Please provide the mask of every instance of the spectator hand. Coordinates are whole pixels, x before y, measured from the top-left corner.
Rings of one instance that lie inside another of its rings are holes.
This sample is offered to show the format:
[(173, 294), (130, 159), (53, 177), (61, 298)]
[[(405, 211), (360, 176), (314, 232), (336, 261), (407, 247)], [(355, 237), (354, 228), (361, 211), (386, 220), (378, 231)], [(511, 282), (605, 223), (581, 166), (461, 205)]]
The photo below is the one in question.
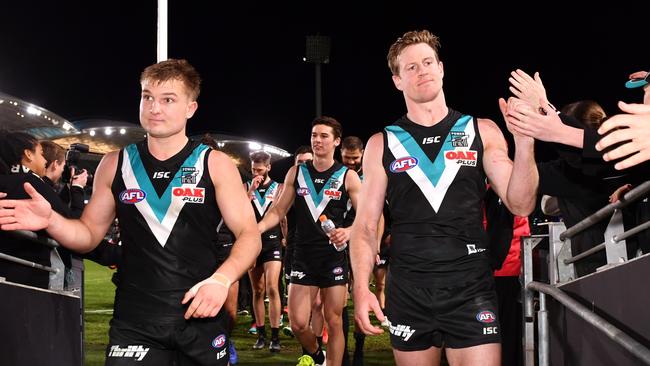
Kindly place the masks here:
[(620, 200), (621, 196), (622, 197), (633, 188), (631, 184), (625, 184), (613, 192), (609, 197), (609, 201), (610, 203), (614, 203)]
[(514, 136), (521, 135), (548, 142), (557, 142), (560, 134), (565, 126), (558, 115), (547, 104), (541, 104), (540, 108), (545, 114), (539, 113), (535, 107), (529, 103), (519, 99), (510, 97), (506, 108), (505, 101), (500, 101), (500, 106), (506, 120), (508, 128)]
[(604, 122), (598, 130), (598, 134), (605, 135), (596, 145), (596, 150), (601, 151), (615, 144), (621, 143), (621, 145), (603, 155), (604, 161), (609, 161), (628, 156), (626, 159), (615, 164), (615, 169), (620, 170), (634, 166), (645, 161), (650, 160), (650, 105), (642, 104), (628, 104), (623, 102), (619, 102), (619, 108), (628, 114), (618, 114)]
[(519, 69), (515, 71), (512, 71), (509, 80), (511, 85), (509, 89), (516, 97), (528, 103), (538, 109), (543, 105), (548, 105), (548, 100), (544, 86), (538, 72), (535, 72), (533, 80), (527, 73)]

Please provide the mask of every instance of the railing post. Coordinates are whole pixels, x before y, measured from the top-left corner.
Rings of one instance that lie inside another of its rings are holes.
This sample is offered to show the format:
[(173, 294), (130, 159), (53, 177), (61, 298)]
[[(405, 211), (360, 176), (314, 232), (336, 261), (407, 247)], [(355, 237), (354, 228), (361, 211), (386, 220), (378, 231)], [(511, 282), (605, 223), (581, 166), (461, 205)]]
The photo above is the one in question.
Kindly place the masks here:
[(607, 266), (609, 267), (621, 264), (628, 260), (627, 251), (627, 246), (625, 240), (616, 241), (614, 237), (624, 232), (623, 218), (621, 210), (616, 209), (610, 220), (608, 225), (604, 234), (605, 242), (605, 247), (607, 259)]
[(539, 295), (539, 302), (540, 308), (538, 312), (538, 331), (539, 353), (538, 355), (539, 359), (539, 366), (549, 366), (549, 341), (548, 318), (548, 313), (546, 309), (546, 301), (544, 293), (540, 292)]
[(521, 237), (521, 256), (522, 276), (519, 280), (524, 282), (521, 287), (524, 307), (523, 316), (523, 353), (526, 366), (535, 366), (535, 338), (534, 334), (535, 330), (534, 313), (534, 291), (527, 289), (527, 285), (533, 281), (533, 248), (542, 241), (543, 237)]

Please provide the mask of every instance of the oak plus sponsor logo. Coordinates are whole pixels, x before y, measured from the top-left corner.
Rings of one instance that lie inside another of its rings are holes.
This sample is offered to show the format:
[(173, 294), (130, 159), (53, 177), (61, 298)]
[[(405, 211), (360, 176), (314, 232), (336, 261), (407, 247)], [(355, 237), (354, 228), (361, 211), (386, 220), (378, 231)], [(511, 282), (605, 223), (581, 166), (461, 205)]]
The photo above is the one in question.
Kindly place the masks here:
[(146, 197), (146, 192), (140, 189), (135, 189), (127, 189), (123, 191), (119, 194), (119, 199), (122, 203), (127, 204), (134, 204), (143, 201)]
[(395, 160), (390, 164), (390, 171), (394, 173), (399, 173), (407, 171), (417, 166), (418, 164), (418, 159), (412, 156), (403, 157)]
[(329, 189), (327, 189), (324, 191), (324, 195), (329, 198), (335, 200), (340, 200), (341, 198), (342, 192), (337, 190)]
[(403, 341), (408, 342), (411, 337), (415, 332), (417, 330), (411, 328), (409, 325), (396, 324), (396, 325), (392, 324), (389, 319), (387, 320), (389, 331), (391, 334), (397, 337), (402, 337)]
[(455, 164), (463, 166), (473, 167), (477, 167), (478, 156), (477, 151), (473, 150), (467, 150), (457, 149), (455, 150), (451, 150), (445, 151), (445, 161), (449, 164)]
[(145, 348), (141, 345), (128, 345), (127, 347), (123, 348), (118, 345), (112, 345), (109, 350), (108, 357), (119, 358), (135, 358), (138, 363), (143, 360), (148, 352), (150, 348)]
[(178, 197), (184, 202), (189, 203), (204, 203), (204, 198), (205, 188), (175, 187), (172, 191), (173, 196)]

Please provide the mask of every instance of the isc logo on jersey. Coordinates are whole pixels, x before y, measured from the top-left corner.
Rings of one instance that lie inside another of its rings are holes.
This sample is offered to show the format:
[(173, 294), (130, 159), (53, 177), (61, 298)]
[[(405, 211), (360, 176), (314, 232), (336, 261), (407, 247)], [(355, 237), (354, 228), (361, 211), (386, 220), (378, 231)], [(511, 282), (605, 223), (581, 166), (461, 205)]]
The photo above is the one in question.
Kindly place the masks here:
[(204, 198), (205, 188), (191, 188), (175, 187), (172, 191), (173, 196), (178, 197), (183, 201), (189, 203), (204, 203)]
[(403, 157), (395, 160), (390, 164), (390, 171), (394, 173), (399, 173), (404, 172), (413, 168), (418, 165), (418, 159), (412, 156)]
[(324, 195), (329, 198), (335, 200), (340, 200), (342, 192), (337, 190), (330, 189), (326, 189), (324, 192)]
[(122, 203), (129, 204), (134, 204), (143, 201), (146, 197), (146, 192), (140, 189), (126, 189), (119, 194), (119, 199)]
[(445, 151), (445, 159), (448, 164), (452, 163), (464, 166), (475, 167), (477, 166), (478, 155), (476, 150), (463, 150), (457, 149), (459, 150), (453, 150)]

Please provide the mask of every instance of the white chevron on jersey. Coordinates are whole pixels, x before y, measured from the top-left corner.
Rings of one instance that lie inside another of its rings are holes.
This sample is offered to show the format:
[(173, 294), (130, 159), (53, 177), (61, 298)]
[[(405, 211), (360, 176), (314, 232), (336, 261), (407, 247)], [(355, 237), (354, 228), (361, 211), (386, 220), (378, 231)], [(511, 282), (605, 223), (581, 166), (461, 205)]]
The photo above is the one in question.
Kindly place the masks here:
[[(146, 198), (139, 202), (135, 203), (135, 206), (147, 223), (149, 228), (161, 246), (165, 246), (167, 240), (178, 218), (180, 213), (186, 202), (181, 197), (172, 195), (172, 189), (180, 186), (182, 188), (195, 188), (202, 178), (204, 165), (204, 158), (206, 151), (210, 150), (203, 145), (195, 149), (188, 159), (195, 157), (194, 166), (196, 174), (196, 178), (193, 184), (186, 183), (180, 185), (176, 184), (182, 181), (180, 178), (182, 169), (180, 168), (161, 197), (158, 197), (157, 193), (151, 184), (140, 159), (137, 149), (124, 148), (124, 155), (121, 170), (123, 179), (126, 189), (140, 189), (146, 192)], [(163, 201), (169, 201), (168, 206), (163, 205), (161, 215), (156, 215), (155, 211), (149, 203), (148, 200)], [(139, 175), (147, 189), (141, 187), (136, 176), (134, 169), (145, 173)], [(129, 150), (133, 154), (129, 156)], [(198, 151), (198, 158), (195, 156)]]
[[(408, 142), (410, 146), (414, 146), (420, 149), (419, 153), (407, 151), (403, 144), (393, 132), (386, 130), (389, 148), (396, 160), (414, 155), (421, 163), (414, 167), (406, 171), (413, 181), (420, 189), (432, 208), (437, 213), (446, 194), (446, 193), (460, 169), (461, 165), (457, 164), (446, 164), (446, 159), (442, 159), (445, 165), (435, 185), (422, 169), (421, 165), (430, 166), (434, 166), (431, 161), (413, 140), (413, 137), (405, 131), (402, 132), (408, 135)], [(475, 137), (474, 122), (470, 119), (466, 124), (464, 131), (468, 139), (467, 146), (471, 147)], [(442, 146), (439, 154), (444, 154), (445, 146)], [(427, 164), (420, 164), (425, 162)]]
[[(344, 166), (332, 174), (332, 175), (322, 188), (320, 192), (315, 192), (315, 189), (311, 181), (307, 167), (304, 165), (300, 165), (297, 169), (298, 172), (297, 179), (299, 187), (308, 190), (310, 193), (304, 196), (305, 201), (315, 223), (325, 209), (331, 198), (328, 196), (323, 197), (322, 193), (335, 182), (336, 187), (339, 189), (344, 186), (345, 171), (348, 169)], [(304, 174), (308, 175), (306, 180)]]

